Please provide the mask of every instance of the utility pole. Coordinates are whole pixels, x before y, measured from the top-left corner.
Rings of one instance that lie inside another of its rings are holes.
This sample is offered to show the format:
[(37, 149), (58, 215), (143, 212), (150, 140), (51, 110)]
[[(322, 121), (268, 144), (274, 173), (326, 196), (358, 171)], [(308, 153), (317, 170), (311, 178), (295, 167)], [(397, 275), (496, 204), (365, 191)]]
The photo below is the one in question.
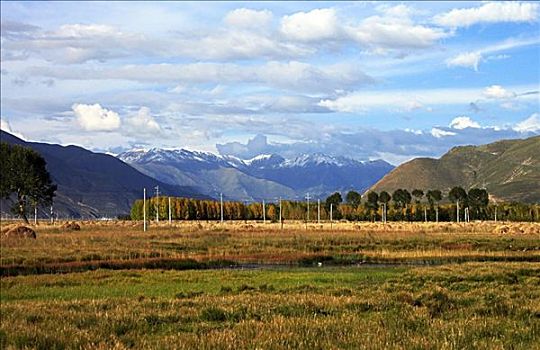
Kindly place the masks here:
[(318, 199), (317, 204), (318, 204), (317, 219), (317, 223), (320, 224), (320, 199)]
[(169, 225), (173, 224), (172, 223), (172, 219), (171, 202), (171, 197), (168, 197), (168, 211)]
[(266, 224), (266, 216), (265, 205), (265, 201), (263, 198), (262, 203), (262, 210), (263, 220), (263, 224)]
[(159, 222), (159, 186), (157, 186), (155, 187), (156, 193), (156, 222)]
[(310, 202), (309, 201), (311, 197), (310, 197), (308, 192), (306, 197), (307, 201), (307, 218), (306, 222), (309, 222), (309, 206)]
[(279, 201), (279, 219), (281, 227), (281, 229), (283, 229), (282, 212), (282, 200), (280, 196)]
[(426, 224), (427, 222), (427, 209), (428, 208), (424, 207), (424, 217)]
[(143, 191), (143, 231), (146, 232), (147, 230), (146, 213), (146, 188), (144, 188)]
[(224, 214), (223, 207), (223, 195), (224, 194), (220, 193), (220, 210), (221, 216), (220, 214), (221, 219), (221, 223), (223, 224), (224, 218), (223, 212)]
[(495, 210), (494, 217), (495, 222), (497, 222), (497, 206), (495, 206)]
[(330, 206), (330, 224), (332, 230), (333, 218), (333, 203), (331, 203)]

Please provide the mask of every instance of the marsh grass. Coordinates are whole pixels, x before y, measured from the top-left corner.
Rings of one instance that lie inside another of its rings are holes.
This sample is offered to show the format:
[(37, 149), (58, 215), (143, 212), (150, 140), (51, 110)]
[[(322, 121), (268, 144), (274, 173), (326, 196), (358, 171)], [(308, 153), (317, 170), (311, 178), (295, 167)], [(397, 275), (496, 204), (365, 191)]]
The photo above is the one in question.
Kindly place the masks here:
[(376, 349), (398, 348), (485, 349), (537, 349), (540, 338), (540, 263), (465, 263), (467, 264), (409, 268), (338, 268), (231, 271), (227, 270), (192, 271), (95, 271), (62, 275), (2, 277), (2, 323), (0, 333), (3, 348), (104, 348), (279, 349), (365, 348)]
[(179, 223), (154, 225), (144, 234), (138, 222), (81, 222), (81, 231), (65, 231), (59, 225), (53, 226), (42, 223), (36, 228), (39, 237), (35, 240), (2, 238), (0, 262), (0, 349), (53, 349), (147, 349), (362, 349), (539, 349), (540, 338), (540, 237), (538, 224), (504, 224), (504, 229), (493, 223), (450, 224), (393, 223), (386, 225), (367, 223), (334, 223), (333, 227), (289, 222), (283, 231), (277, 224), (247, 223)]
[[(60, 224), (53, 226), (43, 223), (37, 227), (38, 240), (8, 239), (2, 237), (2, 252), (0, 259), (2, 274), (82, 271), (100, 268), (122, 269), (129, 268), (206, 268), (238, 263), (313, 265), (319, 262), (336, 263), (402, 263), (413, 262), (430, 264), (448, 262), (479, 261), (540, 261), (540, 234), (498, 233), (496, 223), (474, 223), (457, 225), (452, 223), (394, 223), (385, 225), (369, 223), (335, 223), (331, 231), (329, 224), (302, 229), (302, 223), (289, 223), (284, 231), (276, 224), (252, 223), (248, 225), (235, 222), (222, 225), (214, 222), (203, 223), (181, 222), (151, 226), (150, 231), (143, 233), (138, 222), (81, 222), (81, 231), (63, 231)], [(504, 224), (524, 232), (535, 232), (540, 228), (540, 224)]]

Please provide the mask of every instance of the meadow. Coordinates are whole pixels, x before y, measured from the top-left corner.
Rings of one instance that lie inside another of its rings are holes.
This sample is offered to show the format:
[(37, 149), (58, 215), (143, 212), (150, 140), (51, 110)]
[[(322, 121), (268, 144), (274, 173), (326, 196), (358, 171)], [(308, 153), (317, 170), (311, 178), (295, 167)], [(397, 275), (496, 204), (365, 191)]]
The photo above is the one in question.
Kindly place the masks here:
[(1, 260), (1, 348), (82, 349), (135, 348), (183, 349), (335, 349), (339, 348), (354, 349), (464, 349), (538, 349), (540, 342), (540, 224), (478, 222), (458, 225), (450, 223), (340, 223), (317, 225), (291, 221), (282, 230), (278, 224), (246, 222), (220, 224), (215, 222), (184, 222), (152, 224), (146, 233), (139, 222), (81, 222), (81, 231), (66, 230), (60, 225), (41, 223), (36, 227), (37, 239), (2, 239)]

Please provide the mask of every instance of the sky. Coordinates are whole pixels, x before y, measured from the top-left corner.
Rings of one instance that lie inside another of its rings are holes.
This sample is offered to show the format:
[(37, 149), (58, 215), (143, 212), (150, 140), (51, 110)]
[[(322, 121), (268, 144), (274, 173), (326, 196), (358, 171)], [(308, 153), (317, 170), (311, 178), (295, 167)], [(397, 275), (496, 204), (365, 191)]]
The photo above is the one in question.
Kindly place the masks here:
[(1, 2), (1, 128), (27, 140), (77, 145), (96, 151), (116, 153), (135, 148), (182, 148), (231, 155), (247, 159), (262, 153), (278, 153), (288, 158), (304, 153), (321, 153), (363, 160), (383, 159), (396, 165), (415, 157), (438, 157), (456, 145), (489, 143), (500, 139), (523, 138), (540, 134), (540, 3), (523, 2), (286, 2)]

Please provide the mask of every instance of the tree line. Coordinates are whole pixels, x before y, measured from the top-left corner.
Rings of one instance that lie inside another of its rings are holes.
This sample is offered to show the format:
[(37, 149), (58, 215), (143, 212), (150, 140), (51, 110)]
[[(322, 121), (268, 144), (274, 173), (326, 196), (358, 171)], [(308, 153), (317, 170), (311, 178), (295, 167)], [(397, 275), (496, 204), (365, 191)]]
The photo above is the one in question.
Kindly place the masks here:
[[(339, 191), (334, 193), (319, 203), (310, 202), (300, 201), (281, 200), (281, 220), (307, 220), (315, 222), (319, 219), (327, 222), (332, 214), (332, 220), (367, 221), (381, 221), (385, 216), (388, 221), (456, 221), (459, 215), (459, 221), (465, 221), (467, 213), (470, 220), (524, 221), (540, 221), (539, 215), (540, 205), (515, 203), (490, 204), (488, 190), (476, 188), (466, 191), (460, 187), (453, 187), (445, 197), (440, 190), (424, 190), (416, 189), (410, 192), (405, 189), (398, 189), (391, 193), (384, 191), (378, 193), (372, 191), (363, 196), (355, 191), (349, 191), (344, 199)], [(170, 202), (171, 220), (221, 220), (221, 201), (171, 197)], [(280, 202), (264, 203), (264, 216), (262, 202), (246, 203), (235, 201), (223, 201), (223, 220), (261, 220), (278, 221), (280, 216)], [(154, 197), (147, 200), (146, 211), (147, 219), (155, 219), (157, 214), (160, 220), (167, 220), (169, 216), (169, 197)], [(136, 200), (131, 209), (131, 217), (134, 221), (143, 219), (143, 200)]]

